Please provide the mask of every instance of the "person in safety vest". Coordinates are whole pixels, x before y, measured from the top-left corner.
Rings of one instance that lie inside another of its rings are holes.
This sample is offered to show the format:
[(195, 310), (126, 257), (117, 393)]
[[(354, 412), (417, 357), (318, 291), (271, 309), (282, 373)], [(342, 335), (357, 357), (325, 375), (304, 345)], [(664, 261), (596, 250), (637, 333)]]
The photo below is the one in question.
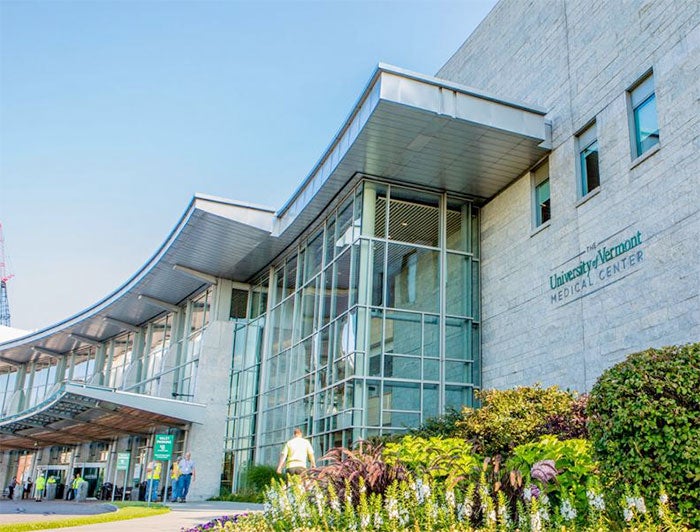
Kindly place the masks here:
[(76, 473), (73, 480), (71, 484), (71, 488), (68, 495), (68, 500), (75, 500), (78, 495), (78, 491), (80, 486), (83, 481), (80, 474)]
[(171, 483), (172, 487), (171, 502), (175, 503), (179, 500), (180, 486), (180, 482), (181, 472), (179, 466), (179, 460), (175, 460), (172, 464), (171, 475)]
[(56, 487), (57, 481), (54, 475), (50, 475), (48, 478), (47, 483), (47, 491), (46, 495), (48, 498), (49, 492), (48, 487), (50, 486), (54, 486), (54, 488), (51, 493), (52, 493), (52, 497), (55, 498), (56, 496)]
[(302, 432), (300, 428), (295, 428), (293, 433), (294, 437), (286, 443), (280, 455), (280, 459), (277, 469), (278, 474), (282, 472), (284, 466), (288, 475), (298, 475), (304, 472), (307, 467), (307, 458), (310, 463), (311, 467), (315, 467), (315, 459), (313, 449), (309, 441), (302, 436)]
[(158, 497), (160, 480), (162, 468), (162, 465), (160, 461), (150, 461), (147, 467), (147, 501), (156, 501)]
[(35, 485), (35, 502), (41, 502), (43, 498), (44, 494), (44, 490), (46, 485), (46, 478), (41, 472), (36, 480)]

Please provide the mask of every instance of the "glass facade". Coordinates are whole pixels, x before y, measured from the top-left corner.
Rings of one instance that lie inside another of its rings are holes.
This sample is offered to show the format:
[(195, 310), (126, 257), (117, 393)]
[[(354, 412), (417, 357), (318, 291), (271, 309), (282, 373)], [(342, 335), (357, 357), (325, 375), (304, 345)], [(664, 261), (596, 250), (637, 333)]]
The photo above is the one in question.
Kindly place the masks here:
[(188, 400), (193, 397), (201, 346), (201, 338), (211, 319), (210, 310), (214, 291), (211, 287), (192, 299), (178, 312), (165, 314), (146, 324), (135, 332), (126, 332), (97, 346), (80, 346), (61, 359), (50, 358), (25, 365), (6, 369), (0, 376), (0, 408), (3, 416), (11, 415), (40, 404), (54, 392), (57, 385), (65, 381), (103, 386), (150, 395)]
[(323, 219), (253, 284), (249, 325), (242, 321), (235, 332), (227, 447), (233, 457), (226, 463), (275, 463), (280, 449), (295, 427), (301, 427), (320, 452), (370, 436), (404, 431), (452, 406), (472, 405), (474, 387), (479, 386), (479, 295), (478, 210), (469, 200), (367, 180), (356, 186), (324, 215)]

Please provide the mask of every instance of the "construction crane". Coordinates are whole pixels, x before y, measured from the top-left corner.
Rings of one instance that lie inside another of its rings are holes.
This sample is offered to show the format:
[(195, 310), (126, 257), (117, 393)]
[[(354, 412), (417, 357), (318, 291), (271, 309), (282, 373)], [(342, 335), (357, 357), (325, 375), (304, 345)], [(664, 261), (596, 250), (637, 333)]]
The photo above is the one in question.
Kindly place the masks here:
[(7, 293), (7, 282), (14, 276), (7, 273), (5, 257), (4, 242), (2, 223), (0, 223), (0, 324), (9, 327), (11, 326), (11, 319), (8, 296)]

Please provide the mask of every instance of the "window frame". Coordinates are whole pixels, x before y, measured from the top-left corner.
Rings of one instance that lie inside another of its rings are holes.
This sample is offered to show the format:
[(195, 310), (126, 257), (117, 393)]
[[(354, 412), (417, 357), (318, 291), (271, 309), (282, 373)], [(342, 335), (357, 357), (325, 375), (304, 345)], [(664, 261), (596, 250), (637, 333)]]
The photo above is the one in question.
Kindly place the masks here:
[[(531, 177), (531, 190), (532, 212), (532, 228), (536, 231), (544, 227), (548, 226), (551, 221), (552, 216), (551, 209), (551, 183), (549, 167), (549, 159), (548, 157), (539, 163), (530, 171)], [(546, 182), (549, 188), (548, 207), (548, 212), (549, 216), (545, 219), (538, 198), (538, 191)]]
[[(631, 152), (633, 161), (641, 157), (648, 153), (660, 144), (660, 130), (658, 116), (658, 109), (656, 105), (656, 87), (653, 69), (650, 69), (639, 78), (627, 91), (627, 102)], [(640, 124), (638, 119), (639, 115), (639, 111), (650, 104), (654, 104), (654, 114), (656, 128), (655, 132), (642, 139), (641, 138)], [(655, 135), (656, 138), (654, 143), (644, 149), (643, 141)]]
[[(597, 131), (597, 121), (594, 119), (581, 129), (576, 135), (577, 170), (576, 173), (578, 198), (582, 199), (595, 192), (600, 188), (601, 184), (600, 161), (600, 154)], [(589, 176), (586, 164), (586, 157), (584, 157), (585, 152), (595, 145), (597, 156), (598, 183), (590, 189)]]

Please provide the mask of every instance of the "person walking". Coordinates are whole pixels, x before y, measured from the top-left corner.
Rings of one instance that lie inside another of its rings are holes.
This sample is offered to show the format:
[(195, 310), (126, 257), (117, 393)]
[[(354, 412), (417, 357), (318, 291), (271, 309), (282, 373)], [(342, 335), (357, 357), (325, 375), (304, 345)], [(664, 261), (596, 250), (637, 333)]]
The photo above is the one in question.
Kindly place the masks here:
[(287, 442), (283, 448), (280, 457), (277, 469), (278, 474), (282, 473), (283, 468), (285, 468), (287, 475), (298, 475), (304, 472), (307, 468), (307, 461), (311, 463), (311, 467), (315, 467), (315, 459), (313, 449), (309, 441), (302, 436), (302, 432), (300, 428), (295, 428), (293, 434), (294, 437)]
[(37, 478), (35, 484), (35, 502), (41, 502), (43, 498), (44, 494), (44, 490), (46, 485), (46, 477), (41, 473)]
[(191, 482), (196, 480), (196, 475), (195, 464), (193, 460), (191, 460), (191, 453), (187, 452), (184, 457), (179, 460), (178, 465), (180, 471), (178, 496), (179, 502), (184, 503), (186, 500), (189, 490)]
[(155, 502), (158, 498), (159, 486), (161, 473), (162, 469), (162, 465), (160, 461), (150, 461), (147, 467), (147, 501)]
[(33, 482), (31, 477), (29, 477), (25, 480), (24, 484), (22, 496), (22, 499), (28, 499), (31, 497), (31, 493), (33, 485)]
[(18, 482), (16, 477), (13, 477), (10, 482), (8, 486), (8, 498), (11, 500), (15, 499), (14, 498), (14, 492)]

